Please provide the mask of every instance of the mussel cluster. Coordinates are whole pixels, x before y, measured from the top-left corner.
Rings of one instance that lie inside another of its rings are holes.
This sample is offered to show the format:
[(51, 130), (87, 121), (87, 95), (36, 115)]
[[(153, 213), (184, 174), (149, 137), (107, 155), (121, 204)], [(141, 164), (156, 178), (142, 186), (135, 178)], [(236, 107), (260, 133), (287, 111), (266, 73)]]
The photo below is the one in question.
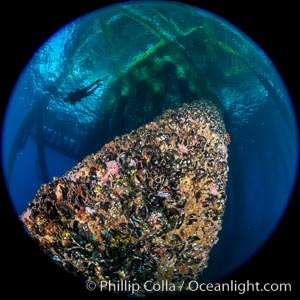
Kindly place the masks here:
[(207, 100), (199, 100), (175, 110), (167, 110), (162, 116), (132, 132), (115, 138), (96, 153), (88, 156), (60, 178), (55, 178), (51, 183), (42, 185), (28, 208), (21, 217), (28, 231), (39, 243), (44, 251), (67, 270), (97, 283), (104, 280), (112, 282), (122, 280), (143, 283), (148, 280), (155, 282), (166, 280), (178, 285), (184, 280), (194, 280), (207, 265), (209, 252), (217, 241), (225, 206), (228, 168), (227, 159), (227, 147), (228, 135), (220, 112), (212, 102)]

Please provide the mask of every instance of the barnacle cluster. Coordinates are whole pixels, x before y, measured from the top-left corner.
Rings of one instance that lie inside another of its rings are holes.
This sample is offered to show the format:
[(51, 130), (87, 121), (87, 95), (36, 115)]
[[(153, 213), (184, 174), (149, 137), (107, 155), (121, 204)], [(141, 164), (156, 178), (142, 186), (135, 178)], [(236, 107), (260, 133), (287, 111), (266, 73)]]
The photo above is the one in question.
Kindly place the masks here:
[(207, 100), (199, 100), (175, 110), (167, 110), (162, 116), (132, 132), (115, 138), (96, 153), (89, 155), (61, 178), (55, 178), (51, 183), (42, 185), (35, 198), (21, 217), (29, 233), (37, 240), (46, 253), (67, 270), (97, 283), (104, 280), (116, 281), (125, 280), (142, 283), (148, 280), (155, 282), (166, 280), (178, 285), (184, 280), (194, 280), (207, 265), (209, 252), (217, 241), (225, 206), (228, 168), (227, 159), (227, 144), (229, 140), (221, 114), (214, 104)]

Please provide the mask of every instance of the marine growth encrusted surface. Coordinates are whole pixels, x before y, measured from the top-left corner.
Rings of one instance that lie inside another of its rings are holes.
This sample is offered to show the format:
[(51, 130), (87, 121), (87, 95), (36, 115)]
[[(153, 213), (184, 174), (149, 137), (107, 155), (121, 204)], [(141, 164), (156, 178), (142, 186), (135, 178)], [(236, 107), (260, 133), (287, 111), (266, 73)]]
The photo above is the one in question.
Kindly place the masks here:
[(30, 235), (37, 240), (44, 251), (67, 270), (98, 284), (104, 280), (115, 282), (126, 280), (143, 284), (146, 281), (160, 282), (166, 280), (176, 285), (181, 284), (183, 280), (194, 280), (207, 265), (209, 252), (217, 241), (225, 206), (228, 168), (227, 159), (227, 146), (229, 139), (221, 114), (211, 101), (201, 100), (183, 106), (176, 110), (167, 110), (162, 116), (132, 132), (117, 137), (96, 153), (88, 156), (60, 178), (55, 178), (51, 183), (42, 185), (28, 208), (21, 217)]

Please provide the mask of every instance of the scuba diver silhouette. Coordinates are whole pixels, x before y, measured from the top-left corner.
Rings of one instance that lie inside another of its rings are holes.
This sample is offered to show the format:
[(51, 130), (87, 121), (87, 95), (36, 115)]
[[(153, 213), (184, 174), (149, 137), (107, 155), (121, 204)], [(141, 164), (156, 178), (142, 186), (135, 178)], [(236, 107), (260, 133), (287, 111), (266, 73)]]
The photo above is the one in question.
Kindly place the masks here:
[(87, 97), (93, 93), (101, 84), (101, 80), (99, 79), (96, 80), (96, 81), (86, 87), (79, 89), (79, 88), (74, 91), (71, 91), (68, 95), (66, 99), (66, 102), (69, 102), (74, 105), (78, 102), (80, 102), (83, 98)]

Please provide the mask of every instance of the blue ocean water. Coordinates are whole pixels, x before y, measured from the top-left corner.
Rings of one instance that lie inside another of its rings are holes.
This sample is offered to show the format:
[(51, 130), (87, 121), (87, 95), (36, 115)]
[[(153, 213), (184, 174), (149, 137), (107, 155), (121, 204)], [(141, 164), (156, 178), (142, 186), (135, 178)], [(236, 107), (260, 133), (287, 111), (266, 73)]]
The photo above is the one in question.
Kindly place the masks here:
[[(298, 162), (298, 136), (295, 117), (289, 96), (279, 75), (266, 54), (251, 40), (227, 22), (205, 11), (176, 3), (147, 2), (143, 3), (123, 3), (94, 12), (69, 24), (52, 37), (38, 50), (21, 75), (11, 96), (3, 126), (2, 146), (4, 173), (8, 189), (17, 214), (21, 213), (32, 199), (40, 185), (62, 175), (85, 156), (95, 151), (115, 136), (128, 132), (149, 121), (167, 109), (179, 107), (182, 103), (203, 98), (213, 99), (222, 108), (226, 125), (232, 140), (229, 150), (229, 179), (227, 192), (228, 200), (219, 242), (213, 250), (204, 278), (208, 280), (219, 278), (230, 272), (253, 255), (270, 235), (284, 212), (294, 185)], [(91, 94), (74, 105), (65, 101), (67, 95), (78, 88), (84, 88), (99, 78), (103, 84)]]

